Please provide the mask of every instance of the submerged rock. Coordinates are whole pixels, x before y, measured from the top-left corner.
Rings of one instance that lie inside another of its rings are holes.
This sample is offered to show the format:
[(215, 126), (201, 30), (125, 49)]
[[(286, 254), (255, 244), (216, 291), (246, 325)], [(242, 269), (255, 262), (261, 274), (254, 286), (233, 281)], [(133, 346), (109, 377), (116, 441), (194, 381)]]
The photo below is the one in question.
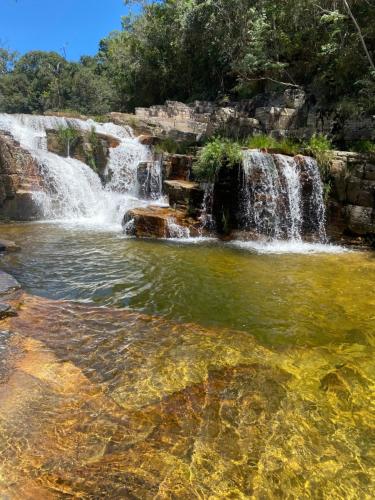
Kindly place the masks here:
[(0, 239), (0, 252), (4, 251), (11, 252), (15, 252), (20, 250), (20, 248), (15, 242), (8, 240), (4, 240)]
[(12, 308), (10, 304), (0, 302), (0, 320), (4, 319), (4, 318), (17, 315), (16, 311)]
[(7, 362), (5, 369), (0, 365), (0, 442), (0, 493), (13, 498), (57, 498), (67, 496), (85, 498), (286, 498), (370, 498), (373, 475), (371, 450), (374, 416), (371, 407), (373, 396), (373, 347), (349, 345), (299, 348), (286, 345), (280, 350), (266, 348), (248, 333), (177, 323), (128, 311), (67, 302), (55, 302), (25, 295), (19, 316), (8, 320), (10, 335), (0, 336), (0, 347), (5, 349)]
[(3, 295), (15, 290), (17, 290), (21, 288), (21, 286), (18, 281), (9, 274), (3, 271), (0, 271), (0, 295)]

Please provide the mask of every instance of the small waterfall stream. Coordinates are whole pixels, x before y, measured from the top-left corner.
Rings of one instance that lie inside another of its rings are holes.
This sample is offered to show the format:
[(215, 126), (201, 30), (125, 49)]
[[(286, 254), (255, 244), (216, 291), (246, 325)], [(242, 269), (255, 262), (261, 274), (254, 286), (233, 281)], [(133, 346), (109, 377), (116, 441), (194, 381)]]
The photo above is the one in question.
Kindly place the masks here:
[[(137, 198), (137, 167), (139, 163), (150, 159), (150, 150), (135, 139), (130, 128), (122, 127), (110, 123), (100, 124), (90, 120), (82, 120), (59, 117), (0, 114), (0, 129), (11, 134), (23, 148), (29, 151), (38, 163), (45, 188), (44, 192), (36, 192), (34, 196), (41, 209), (45, 219), (60, 220), (98, 225), (119, 225), (126, 210), (142, 203)], [(98, 133), (115, 138), (119, 143), (118, 147), (111, 148), (107, 168), (109, 182), (104, 187), (99, 177), (91, 168), (81, 161), (69, 157), (64, 158), (48, 151), (47, 144), (47, 130), (56, 130), (68, 127), (89, 132), (93, 129)]]
[(305, 234), (314, 240), (320, 242), (326, 242), (325, 223), (325, 210), (323, 196), (323, 189), (318, 165), (313, 158), (300, 156), (295, 158), (278, 154), (274, 155), (253, 150), (248, 150), (243, 153), (243, 174), (241, 200), (241, 216), (243, 228), (271, 240), (278, 240), (283, 239), (300, 242)]

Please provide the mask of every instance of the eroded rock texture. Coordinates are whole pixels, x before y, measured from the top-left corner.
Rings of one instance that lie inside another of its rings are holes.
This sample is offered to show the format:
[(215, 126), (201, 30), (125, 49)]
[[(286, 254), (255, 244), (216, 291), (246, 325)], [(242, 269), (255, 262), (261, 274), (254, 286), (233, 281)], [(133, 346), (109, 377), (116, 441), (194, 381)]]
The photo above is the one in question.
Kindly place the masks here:
[(32, 192), (42, 189), (42, 180), (40, 177), (38, 165), (30, 153), (20, 147), (20, 146), (11, 136), (4, 133), (0, 133), (0, 208), (2, 217), (21, 220), (31, 220), (37, 218), (39, 214), (38, 208), (33, 199)]
[(361, 237), (365, 240), (375, 243), (375, 154), (369, 154), (350, 153), (342, 152), (336, 152), (331, 168), (332, 182), (332, 191), (331, 196), (329, 228), (333, 235), (344, 235), (356, 237)]
[(285, 348), (275, 351), (263, 347), (248, 334), (220, 329), (212, 330), (192, 324), (177, 324), (128, 311), (97, 308), (66, 302), (54, 302), (24, 295), (13, 302), (20, 315), (2, 322), (0, 341), (6, 360), (0, 371), (0, 492), (7, 498), (187, 498), (371, 498), (374, 414), (371, 409), (374, 384), (373, 345), (303, 348)]

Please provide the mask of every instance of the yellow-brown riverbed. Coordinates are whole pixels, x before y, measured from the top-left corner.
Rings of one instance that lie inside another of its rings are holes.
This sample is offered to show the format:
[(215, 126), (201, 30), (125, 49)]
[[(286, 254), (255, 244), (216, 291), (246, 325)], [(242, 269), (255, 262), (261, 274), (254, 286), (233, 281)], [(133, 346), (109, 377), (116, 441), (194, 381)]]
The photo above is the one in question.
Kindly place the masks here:
[(126, 240), (117, 234), (64, 228), (47, 224), (2, 226), (2, 236), (20, 243), (23, 251), (3, 257), (1, 267), (16, 276), (24, 288), (11, 297), (19, 316), (2, 321), (0, 330), (0, 498), (20, 499), (77, 498), (154, 498), (167, 499), (276, 498), (373, 499), (375, 418), (374, 412), (375, 254), (358, 252), (334, 254), (259, 254), (216, 243), (197, 245)]

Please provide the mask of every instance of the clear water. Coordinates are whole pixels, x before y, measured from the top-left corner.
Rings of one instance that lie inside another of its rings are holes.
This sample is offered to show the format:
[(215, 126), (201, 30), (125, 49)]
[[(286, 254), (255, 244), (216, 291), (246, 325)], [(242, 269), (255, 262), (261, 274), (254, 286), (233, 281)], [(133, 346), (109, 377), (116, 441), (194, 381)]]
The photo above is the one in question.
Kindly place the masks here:
[(375, 258), (373, 253), (345, 252), (338, 248), (301, 244), (296, 254), (297, 245), (277, 242), (236, 248), (229, 244), (198, 239), (170, 242), (138, 241), (124, 238), (122, 233), (47, 223), (1, 225), (1, 237), (15, 240), (23, 247), (20, 253), (3, 256), (0, 267), (14, 273), (28, 293), (14, 300), (19, 315), (2, 324), (0, 334), (0, 493), (7, 498), (193, 498), (328, 498), (371, 499), (373, 491), (374, 391)]
[(28, 292), (50, 298), (78, 300), (105, 306), (125, 307), (179, 321), (229, 327), (246, 331), (272, 343), (329, 342), (360, 328), (362, 333), (372, 331), (372, 305), (375, 295), (373, 288), (375, 264), (372, 254), (354, 252), (350, 253), (339, 247), (298, 243), (278, 242), (268, 243), (240, 242), (220, 243), (214, 240), (188, 240), (167, 242), (141, 241), (127, 238), (120, 232), (85, 230), (79, 227), (46, 223), (41, 223), (2, 226), (2, 236), (20, 242), (23, 251), (3, 257), (2, 265), (19, 279)]
[[(126, 238), (119, 228), (125, 208), (145, 202), (135, 198), (135, 168), (145, 151), (127, 132), (107, 124), (108, 132), (122, 139), (111, 155), (112, 183), (104, 189), (96, 175), (79, 161), (58, 158), (45, 150), (45, 128), (61, 125), (61, 119), (32, 117), (7, 118), (0, 114), (0, 127), (8, 126), (38, 160), (51, 189), (41, 200), (48, 220), (43, 223), (0, 225), (1, 238), (17, 241), (22, 251), (1, 256), (0, 265), (19, 279), (24, 291), (8, 299), (19, 314), (0, 323), (0, 497), (8, 499), (119, 498), (143, 499), (300, 498), (373, 498), (374, 388), (375, 261), (373, 253), (348, 252), (339, 247), (303, 242), (300, 237), (301, 211), (299, 179), (294, 164), (284, 165), (282, 182), (276, 169), (270, 178), (266, 163), (262, 166), (266, 189), (260, 193), (252, 216), (272, 241), (224, 242), (191, 237), (171, 220), (173, 241), (145, 241)], [(320, 241), (324, 230), (321, 194), (315, 163), (306, 165), (307, 171), (314, 178), (310, 209)], [(288, 217), (279, 219), (275, 200), (282, 191), (288, 201)], [(202, 223), (210, 223), (210, 190), (206, 191)], [(289, 240), (277, 240), (287, 227)], [(270, 202), (266, 208), (262, 197), (265, 193)]]

